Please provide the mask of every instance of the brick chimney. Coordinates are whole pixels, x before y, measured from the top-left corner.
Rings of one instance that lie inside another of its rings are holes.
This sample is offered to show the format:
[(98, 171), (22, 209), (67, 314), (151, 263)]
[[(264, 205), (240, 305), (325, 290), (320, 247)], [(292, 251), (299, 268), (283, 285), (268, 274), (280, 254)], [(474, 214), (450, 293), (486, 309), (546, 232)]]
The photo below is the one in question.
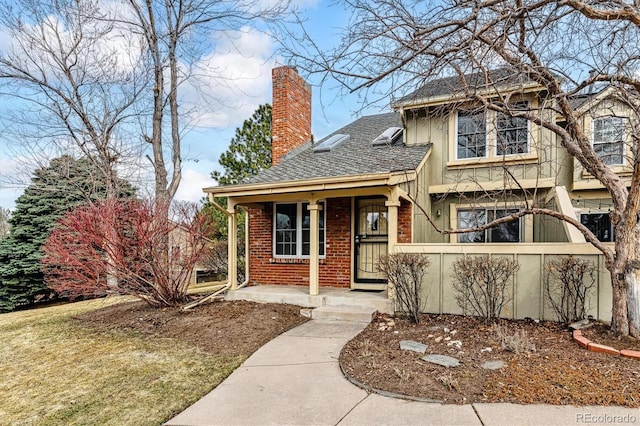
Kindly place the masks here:
[(299, 75), (296, 69), (286, 66), (282, 66), (272, 69), (272, 165), (278, 164), (287, 153), (311, 140), (311, 87)]

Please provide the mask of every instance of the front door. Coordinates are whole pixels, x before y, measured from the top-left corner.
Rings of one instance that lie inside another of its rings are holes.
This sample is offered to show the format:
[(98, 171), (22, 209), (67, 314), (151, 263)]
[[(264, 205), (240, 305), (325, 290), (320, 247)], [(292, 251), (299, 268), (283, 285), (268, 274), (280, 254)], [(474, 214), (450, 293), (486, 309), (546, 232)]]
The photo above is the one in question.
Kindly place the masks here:
[(362, 288), (368, 288), (367, 284), (371, 284), (371, 289), (387, 282), (384, 276), (378, 269), (377, 265), (379, 257), (388, 253), (388, 219), (387, 208), (385, 204), (386, 198), (358, 198), (355, 203), (356, 215), (354, 248), (355, 246), (354, 279), (355, 283), (365, 284)]

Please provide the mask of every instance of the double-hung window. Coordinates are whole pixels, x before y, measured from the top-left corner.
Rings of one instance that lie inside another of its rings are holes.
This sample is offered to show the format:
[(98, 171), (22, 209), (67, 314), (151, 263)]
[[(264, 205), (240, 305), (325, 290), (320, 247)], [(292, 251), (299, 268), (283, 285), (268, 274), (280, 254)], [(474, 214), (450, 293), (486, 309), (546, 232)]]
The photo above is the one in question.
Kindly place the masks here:
[[(522, 242), (522, 227), (521, 218), (481, 231), (458, 234), (458, 242), (465, 243), (472, 243), (491, 242), (495, 243), (502, 242)], [(474, 209), (472, 210), (458, 210), (457, 215), (457, 227), (460, 229), (465, 229), (481, 227), (494, 220), (516, 213), (516, 209), (504, 209), (500, 210), (488, 209)]]
[(487, 156), (486, 117), (484, 111), (458, 111), (457, 116), (457, 159), (479, 158)]
[(584, 213), (580, 214), (580, 222), (584, 225), (602, 242), (614, 242), (614, 232), (609, 213), (607, 212), (592, 212), (590, 213)]
[(606, 165), (623, 165), (626, 118), (620, 117), (611, 117), (604, 117), (593, 119), (593, 149)]
[[(286, 258), (308, 258), (310, 254), (310, 228), (311, 226), (310, 213), (308, 209), (308, 203), (302, 202), (294, 203), (278, 203), (274, 205), (274, 256)], [(325, 214), (324, 203), (321, 202), (322, 209), (319, 213), (319, 256), (325, 256)]]
[[(501, 113), (497, 113), (495, 125), (496, 127), (496, 154), (499, 156), (506, 155), (525, 154), (529, 152), (529, 123), (527, 119), (523, 117), (515, 117)], [(518, 102), (508, 106), (511, 110), (515, 111), (528, 109), (528, 102)]]

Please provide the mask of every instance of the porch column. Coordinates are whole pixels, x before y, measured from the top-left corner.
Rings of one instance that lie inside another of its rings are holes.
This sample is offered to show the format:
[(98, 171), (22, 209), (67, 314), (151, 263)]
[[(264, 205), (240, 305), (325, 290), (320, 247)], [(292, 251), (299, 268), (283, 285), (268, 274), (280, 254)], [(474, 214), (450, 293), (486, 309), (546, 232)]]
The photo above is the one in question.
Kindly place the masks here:
[(237, 214), (234, 203), (233, 205), (229, 199), (230, 206), (227, 210), (228, 214), (228, 278), (231, 290), (236, 290), (238, 285), (237, 282)]
[[(385, 202), (388, 212), (388, 221), (387, 225), (388, 229), (388, 254), (394, 253), (398, 238), (398, 209), (401, 204), (397, 196), (389, 199)], [(387, 284), (387, 297), (392, 300), (397, 306), (396, 294), (395, 287), (390, 283)]]
[(388, 252), (393, 254), (398, 238), (398, 209), (401, 204), (399, 199), (391, 199), (387, 201), (386, 200), (385, 204), (388, 210)]
[(310, 213), (310, 252), (309, 275), (309, 295), (314, 296), (319, 294), (319, 212), (322, 206), (313, 201), (307, 206)]

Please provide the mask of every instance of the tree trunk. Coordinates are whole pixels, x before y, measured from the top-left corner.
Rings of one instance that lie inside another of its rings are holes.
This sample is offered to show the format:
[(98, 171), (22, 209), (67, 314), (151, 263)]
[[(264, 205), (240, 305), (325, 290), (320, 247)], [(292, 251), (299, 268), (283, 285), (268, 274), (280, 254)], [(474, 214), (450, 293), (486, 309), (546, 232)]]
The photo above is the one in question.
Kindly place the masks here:
[(629, 335), (640, 339), (640, 269), (636, 266), (630, 266), (627, 271), (625, 276), (626, 286), (626, 292), (627, 314)]
[(629, 335), (629, 326), (627, 308), (627, 296), (626, 289), (627, 285), (625, 279), (626, 277), (624, 273), (621, 273), (614, 269), (610, 271), (612, 286), (612, 313), (611, 330), (617, 335)]
[(635, 238), (635, 232), (633, 238), (625, 238), (621, 235), (620, 239), (616, 241), (616, 258), (613, 265), (608, 265), (611, 276), (612, 298), (613, 296), (611, 315), (611, 329), (617, 336), (632, 336), (640, 339), (640, 260), (640, 238)]

